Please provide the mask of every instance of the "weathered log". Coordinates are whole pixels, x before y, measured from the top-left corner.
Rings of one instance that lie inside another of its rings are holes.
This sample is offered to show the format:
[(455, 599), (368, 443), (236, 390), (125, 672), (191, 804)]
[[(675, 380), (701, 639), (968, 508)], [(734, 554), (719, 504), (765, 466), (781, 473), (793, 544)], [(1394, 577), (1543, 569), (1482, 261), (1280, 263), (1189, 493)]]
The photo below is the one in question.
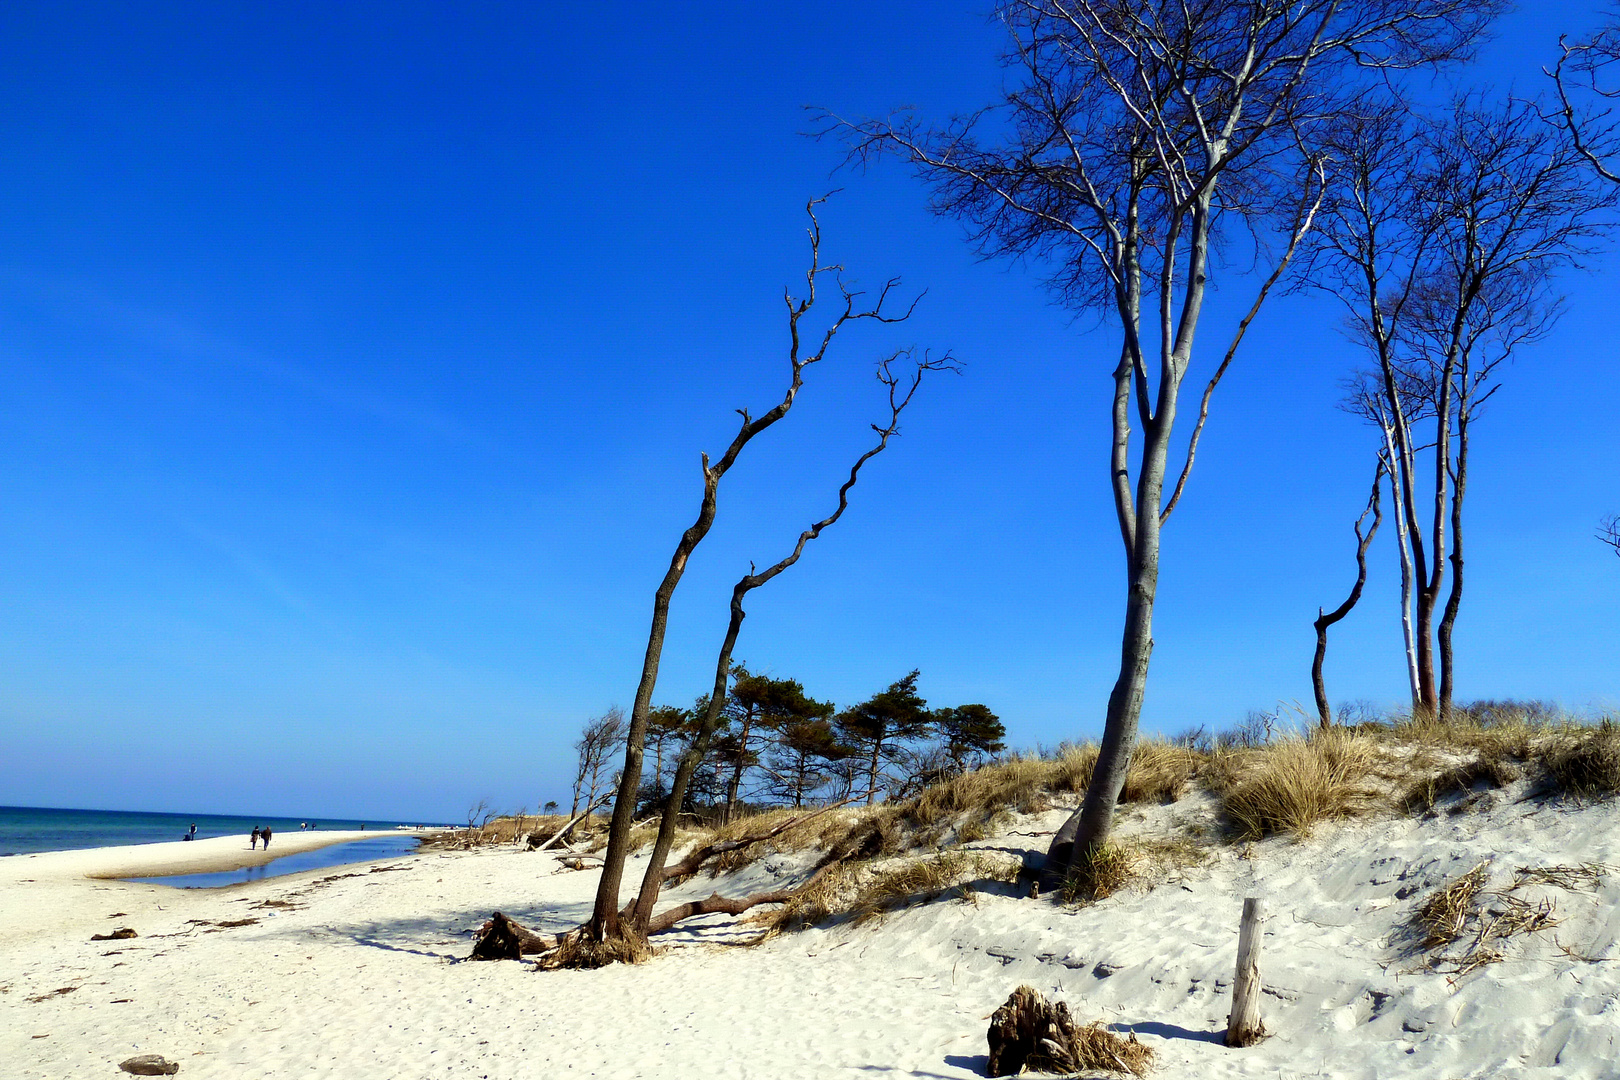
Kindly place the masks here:
[(120, 1062), (120, 1069), (131, 1074), (147, 1076), (175, 1075), (180, 1069), (179, 1063), (171, 1062), (157, 1054), (142, 1054)]
[(549, 849), (567, 835), (578, 822), (589, 815), (609, 801), (609, 797), (605, 796), (586, 806), (586, 809), (574, 815), (564, 826), (543, 842), (536, 845), (530, 844), (533, 850), (543, 851)]
[(496, 910), (478, 932), (470, 959), (480, 960), (521, 959), (523, 955), (535, 955), (556, 948), (566, 935), (539, 935)]

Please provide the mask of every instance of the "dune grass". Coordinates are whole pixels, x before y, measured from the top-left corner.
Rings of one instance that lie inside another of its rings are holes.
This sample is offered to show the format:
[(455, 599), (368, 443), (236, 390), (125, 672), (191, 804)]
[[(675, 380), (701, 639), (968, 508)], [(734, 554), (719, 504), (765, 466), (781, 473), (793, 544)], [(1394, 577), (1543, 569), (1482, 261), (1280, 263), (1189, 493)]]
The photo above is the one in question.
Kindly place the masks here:
[(1360, 733), (1331, 730), (1306, 737), (1287, 736), (1263, 748), (1228, 753), (1214, 778), (1223, 816), (1236, 839), (1255, 840), (1282, 833), (1306, 838), (1322, 822), (1366, 813), (1376, 805), (1377, 793), (1374, 784), (1382, 760), (1375, 739)]

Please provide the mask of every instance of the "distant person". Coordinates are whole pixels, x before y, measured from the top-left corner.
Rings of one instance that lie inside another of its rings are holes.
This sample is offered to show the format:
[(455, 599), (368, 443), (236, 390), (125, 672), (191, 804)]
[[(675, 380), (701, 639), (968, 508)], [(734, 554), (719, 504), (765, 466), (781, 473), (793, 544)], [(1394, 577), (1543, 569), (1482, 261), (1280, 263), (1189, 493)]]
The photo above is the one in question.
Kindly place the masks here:
[(261, 831), (259, 827), (254, 827), (250, 837), (250, 850), (256, 850), (261, 835)]
[(315, 831), (318, 827), (317, 823), (311, 822), (309, 826), (310, 831)]
[(195, 840), (198, 827), (196, 823), (192, 823), (186, 838), (189, 840)]
[(261, 835), (264, 849), (268, 850), (272, 834), (272, 829), (268, 826), (264, 826), (261, 831)]

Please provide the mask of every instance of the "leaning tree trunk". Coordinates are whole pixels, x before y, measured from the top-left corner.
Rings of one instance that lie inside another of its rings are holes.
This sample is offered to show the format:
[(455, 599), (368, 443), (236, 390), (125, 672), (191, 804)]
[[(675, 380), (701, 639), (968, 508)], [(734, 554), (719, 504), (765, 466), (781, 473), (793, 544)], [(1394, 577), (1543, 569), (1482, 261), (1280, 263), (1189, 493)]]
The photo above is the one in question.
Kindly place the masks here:
[(1454, 681), (1452, 635), (1459, 608), (1464, 582), (1462, 511), (1467, 479), (1468, 447), (1467, 412), (1469, 403), (1465, 400), (1460, 403), (1457, 437), (1458, 451), (1451, 500), (1451, 522), (1452, 528), (1450, 560), (1453, 572), (1451, 587), (1437, 633), (1440, 665), (1439, 706), (1442, 715), (1449, 716), (1452, 709)]
[[(1211, 192), (1203, 194), (1192, 211), (1187, 284), (1173, 348), (1161, 354), (1156, 408), (1150, 412), (1145, 400), (1146, 384), (1131, 343), (1139, 350), (1140, 294), (1133, 291), (1123, 298), (1121, 314), (1127, 330), (1127, 344), (1116, 372), (1112, 419), (1112, 473), (1116, 509), (1127, 554), (1128, 587), (1119, 673), (1109, 699), (1099, 754), (1080, 808), (1056, 834), (1049, 849), (1042, 876), (1049, 888), (1070, 875), (1078, 864), (1104, 845), (1111, 834), (1115, 810), (1135, 747), (1153, 643), (1151, 618), (1156, 597), (1164, 481), (1181, 380), (1187, 369), (1204, 292)], [(1133, 386), (1138, 396), (1138, 413), (1144, 429), (1144, 445), (1133, 505), (1129, 482), (1130, 399)], [(1162, 256), (1173, 262), (1173, 249)]]
[[(1345, 601), (1331, 613), (1325, 613), (1319, 609), (1319, 615), (1314, 624), (1317, 640), (1312, 669), (1312, 680), (1321, 729), (1326, 730), (1332, 726), (1332, 714), (1325, 687), (1323, 671), (1327, 646), (1327, 632), (1330, 627), (1344, 618), (1360, 599), (1367, 576), (1366, 555), (1381, 520), (1380, 497), (1383, 467), (1381, 458), (1375, 474), (1368, 504), (1354, 526), (1358, 542), (1356, 557), (1358, 572), (1353, 588)], [(1373, 514), (1372, 525), (1364, 537), (1361, 529), (1368, 512)]]

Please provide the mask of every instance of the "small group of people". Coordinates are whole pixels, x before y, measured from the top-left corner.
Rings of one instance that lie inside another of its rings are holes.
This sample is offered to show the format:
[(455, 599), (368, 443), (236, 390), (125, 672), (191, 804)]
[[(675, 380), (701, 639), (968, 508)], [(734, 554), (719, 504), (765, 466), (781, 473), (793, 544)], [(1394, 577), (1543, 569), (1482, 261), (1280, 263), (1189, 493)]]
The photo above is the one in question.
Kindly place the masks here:
[(250, 849), (256, 849), (262, 839), (264, 849), (267, 850), (271, 841), (272, 829), (268, 826), (254, 828), (250, 837)]
[(315, 830), (317, 827), (316, 823), (311, 822), (307, 823), (300, 822), (300, 831), (311, 830)]

